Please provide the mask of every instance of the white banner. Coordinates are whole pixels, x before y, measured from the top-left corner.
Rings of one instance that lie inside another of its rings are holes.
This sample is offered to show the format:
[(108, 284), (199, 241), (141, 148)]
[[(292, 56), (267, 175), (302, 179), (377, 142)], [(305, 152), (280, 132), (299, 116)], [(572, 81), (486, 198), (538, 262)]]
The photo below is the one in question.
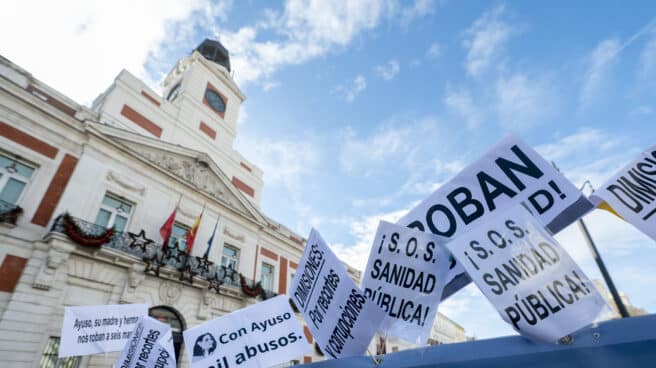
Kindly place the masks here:
[(429, 336), (446, 279), (449, 262), (449, 253), (440, 242), (440, 238), (432, 234), (381, 221), (379, 224), (362, 281), (362, 288), (366, 297), (380, 307), (387, 314), (379, 329), (381, 333), (397, 337), (419, 345), (425, 344)]
[(172, 335), (170, 326), (158, 321), (153, 318), (148, 316), (143, 316), (140, 320), (131, 335), (130, 340), (126, 343), (121, 356), (114, 365), (114, 368), (176, 368), (176, 364), (175, 353), (173, 347)]
[[(502, 211), (521, 202), (530, 207), (540, 221), (554, 234), (561, 230), (593, 208), (592, 204), (559, 172), (528, 145), (513, 135), (509, 135), (490, 150), (481, 158), (463, 170), (454, 178), (442, 186), (403, 217), (398, 224), (414, 228), (444, 237), (443, 243), (459, 235), (490, 218), (490, 214)], [(445, 299), (470, 282), (462, 267), (455, 262), (452, 262), (442, 299)]]
[(190, 368), (228, 368), (232, 367), (249, 368), (269, 367), (289, 361), (310, 351), (311, 347), (305, 337), (301, 326), (290, 306), (288, 297), (284, 294), (236, 311), (221, 317), (184, 331), (183, 336), (190, 363)]
[(309, 329), (319, 345), (321, 350), (327, 357), (336, 358), (363, 354), (366, 350), (385, 314), (372, 302), (367, 300), (348, 273), (345, 267), (326, 244), (317, 231), (312, 229), (289, 292), (293, 301), (303, 315)]
[(591, 199), (596, 202), (605, 201), (623, 218), (656, 241), (656, 145), (650, 148), (618, 172), (599, 189), (592, 194)]
[(59, 357), (81, 356), (109, 352), (122, 351), (140, 317), (147, 315), (148, 306), (144, 304), (123, 304), (121, 305), (106, 305), (65, 307), (59, 351)]
[(477, 286), (495, 307), (503, 319), (521, 334), (536, 340), (553, 342), (601, 318), (610, 310), (606, 302), (588, 278), (568, 254), (531, 214), (523, 206), (519, 205), (499, 214), (448, 243), (447, 247), (466, 270)]

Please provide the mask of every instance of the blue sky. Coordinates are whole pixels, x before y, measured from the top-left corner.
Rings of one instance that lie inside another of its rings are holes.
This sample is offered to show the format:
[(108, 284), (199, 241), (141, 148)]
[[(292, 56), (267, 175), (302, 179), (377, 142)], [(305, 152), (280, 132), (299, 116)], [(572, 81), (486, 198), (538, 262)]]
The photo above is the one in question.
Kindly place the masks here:
[[(206, 37), (219, 38), (230, 51), (235, 77), (248, 98), (241, 111), (236, 148), (266, 171), (262, 210), (305, 236), (314, 225), (345, 261), (362, 269), (379, 219), (394, 221), (509, 132), (515, 132), (558, 166), (577, 186), (588, 180), (596, 187), (640, 151), (656, 142), (656, 6), (651, 2), (597, 2), (594, 7), (563, 2), (364, 1), (348, 3), (340, 1), (232, 1), (205, 2), (145, 1), (136, 6), (132, 2), (43, 4), (44, 9), (29, 22), (22, 21), (32, 5), (28, 2), (0, 15), (0, 53), (80, 102), (88, 103), (107, 87), (121, 68), (127, 68), (155, 87), (176, 60)], [(598, 211), (585, 217), (619, 289), (627, 293), (634, 305), (655, 313), (656, 249), (654, 242), (614, 217)], [(439, 307), (478, 338), (512, 334), (478, 290), (470, 286)], [(576, 226), (557, 236), (592, 278), (600, 277)], [(46, 49), (26, 47), (36, 41)]]

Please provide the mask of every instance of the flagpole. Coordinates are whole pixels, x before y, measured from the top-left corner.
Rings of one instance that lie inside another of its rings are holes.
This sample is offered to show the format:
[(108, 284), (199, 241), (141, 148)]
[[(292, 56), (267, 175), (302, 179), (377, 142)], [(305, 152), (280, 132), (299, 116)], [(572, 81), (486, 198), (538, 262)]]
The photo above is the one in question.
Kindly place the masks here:
[[(630, 317), (628, 312), (620, 297), (609, 273), (594, 242), (582, 217), (577, 220), (577, 222), (579, 227), (597, 265), (616, 305), (621, 318), (625, 318)], [(594, 189), (589, 180), (586, 180), (579, 189), (581, 192), (588, 184), (594, 193)], [(552, 166), (559, 172), (561, 171), (556, 165), (554, 161), (552, 161)]]
[[(621, 318), (628, 318), (630, 316), (619, 294), (600, 254), (598, 251), (586, 225), (581, 217), (577, 222), (596, 263), (608, 288), (620, 314)], [(588, 184), (594, 193), (594, 188), (590, 182), (586, 180), (579, 190), (582, 190)]]

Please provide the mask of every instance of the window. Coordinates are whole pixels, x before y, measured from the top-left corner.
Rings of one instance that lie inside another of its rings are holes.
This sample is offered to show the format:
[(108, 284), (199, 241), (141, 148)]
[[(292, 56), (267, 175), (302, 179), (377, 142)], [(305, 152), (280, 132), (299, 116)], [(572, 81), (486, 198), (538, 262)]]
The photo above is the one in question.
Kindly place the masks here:
[(117, 232), (123, 232), (126, 228), (133, 210), (133, 204), (117, 196), (107, 193), (104, 197), (95, 221), (95, 224), (108, 228), (113, 226)]
[(227, 267), (231, 266), (233, 270), (238, 270), (239, 260), (239, 249), (229, 245), (224, 245), (223, 250), (221, 261), (221, 265)]
[(168, 247), (174, 247), (177, 243), (177, 248), (180, 250), (186, 250), (186, 237), (188, 232), (190, 228), (187, 226), (176, 222), (173, 226), (169, 240)]
[(269, 291), (273, 290), (273, 289), (274, 266), (271, 265), (266, 263), (262, 263), (261, 274), (261, 285), (265, 290), (269, 290)]
[(80, 357), (71, 357), (58, 359), (58, 353), (60, 341), (60, 337), (50, 337), (48, 341), (38, 366), (40, 368), (78, 368), (80, 361)]
[(181, 87), (181, 82), (179, 82), (171, 89), (167, 96), (167, 100), (169, 101), (173, 101), (179, 94)]
[(205, 92), (205, 99), (212, 109), (219, 113), (224, 113), (226, 109), (225, 101), (220, 94), (213, 90), (208, 88)]
[(172, 308), (164, 306), (157, 306), (149, 309), (149, 315), (159, 321), (170, 325), (171, 329), (176, 360), (178, 363), (180, 360), (180, 351), (183, 341), (183, 337), (182, 333), (185, 329), (185, 324), (178, 311)]
[(24, 189), (29, 182), (36, 168), (27, 165), (14, 159), (4, 155), (0, 155), (0, 200), (12, 204), (16, 204), (18, 201)]

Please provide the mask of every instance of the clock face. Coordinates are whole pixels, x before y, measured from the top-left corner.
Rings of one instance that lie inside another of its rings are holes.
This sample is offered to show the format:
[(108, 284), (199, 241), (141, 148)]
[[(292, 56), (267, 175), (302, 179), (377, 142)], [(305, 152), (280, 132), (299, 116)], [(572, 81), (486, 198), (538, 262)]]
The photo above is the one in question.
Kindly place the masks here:
[(225, 103), (222, 97), (216, 92), (210, 89), (207, 89), (205, 93), (205, 98), (212, 109), (213, 109), (217, 112), (222, 113), (224, 113), (226, 108)]

